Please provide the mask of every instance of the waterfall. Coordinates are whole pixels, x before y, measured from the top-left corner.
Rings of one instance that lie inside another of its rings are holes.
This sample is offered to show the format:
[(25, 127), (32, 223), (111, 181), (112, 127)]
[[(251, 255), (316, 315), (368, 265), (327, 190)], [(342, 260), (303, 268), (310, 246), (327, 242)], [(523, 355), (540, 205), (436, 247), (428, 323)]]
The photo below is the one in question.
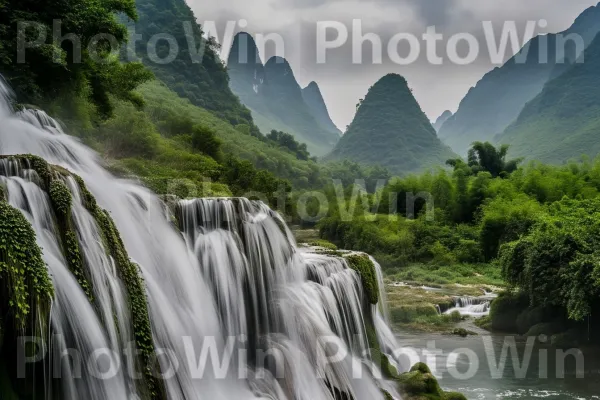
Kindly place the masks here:
[(488, 296), (476, 297), (470, 297), (465, 296), (461, 297), (454, 297), (454, 307), (449, 309), (444, 313), (449, 314), (457, 310), (461, 315), (476, 316), (484, 316), (489, 314), (492, 297)]
[[(11, 90), (0, 80), (0, 154), (33, 154), (80, 176), (101, 207), (107, 210), (118, 228), (128, 255), (141, 271), (147, 298), (152, 340), (156, 349), (166, 349), (160, 360), (160, 370), (175, 372), (162, 382), (167, 399), (304, 399), (309, 400), (342, 398), (365, 399), (383, 399), (381, 388), (400, 399), (393, 386), (375, 377), (369, 367), (368, 314), (372, 314), (372, 323), (383, 354), (391, 355), (397, 345), (388, 324), (383, 281), (379, 265), (375, 263), (380, 292), (380, 305), (365, 305), (360, 276), (342, 258), (308, 252), (297, 247), (284, 221), (264, 204), (243, 199), (204, 199), (180, 200), (171, 211), (155, 194), (133, 182), (116, 179), (103, 168), (98, 156), (76, 139), (64, 133), (60, 124), (40, 110), (25, 110), (15, 113), (10, 104)], [(75, 179), (67, 174), (62, 178), (73, 199), (70, 216), (85, 266), (89, 272), (90, 288), (84, 288), (69, 268), (61, 247), (49, 197), (40, 185), (40, 178), (31, 166), (10, 158), (0, 160), (0, 183), (5, 189), (8, 203), (21, 211), (34, 228), (55, 288), (55, 296), (50, 314), (52, 333), (60, 338), (52, 349), (53, 358), (61, 360), (69, 348), (89, 355), (98, 349), (109, 349), (113, 363), (124, 366), (109, 379), (99, 380), (83, 367), (82, 377), (76, 377), (68, 363), (59, 363), (63, 378), (48, 385), (46, 397), (63, 399), (122, 400), (148, 397), (145, 389), (127, 372), (135, 367), (125, 354), (129, 343), (133, 340), (132, 317), (125, 286), (116, 271), (115, 261), (103, 242), (97, 221), (86, 206), (86, 199)], [(222, 377), (209, 368), (200, 380), (189, 357), (195, 360), (209, 337), (221, 354), (233, 349), (232, 365)], [(329, 364), (327, 356), (341, 345), (350, 354), (339, 362)], [(172, 216), (178, 221), (180, 232), (173, 227)], [(322, 342), (320, 338), (337, 338), (337, 342)], [(357, 370), (362, 379), (353, 378)]]

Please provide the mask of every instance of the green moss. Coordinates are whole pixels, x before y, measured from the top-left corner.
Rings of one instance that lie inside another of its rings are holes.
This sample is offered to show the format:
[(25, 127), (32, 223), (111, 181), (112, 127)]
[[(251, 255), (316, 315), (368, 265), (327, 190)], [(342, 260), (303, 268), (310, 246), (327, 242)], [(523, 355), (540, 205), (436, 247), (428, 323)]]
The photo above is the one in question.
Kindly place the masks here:
[(71, 209), (72, 203), (72, 197), (71, 193), (68, 188), (62, 180), (56, 179), (51, 181), (49, 189), (49, 193), (52, 205), (57, 216), (62, 218), (67, 217)]
[(384, 397), (384, 400), (393, 400), (393, 398), (390, 394), (390, 393), (384, 390), (381, 390), (382, 393)]
[(379, 300), (379, 291), (377, 277), (374, 264), (367, 255), (361, 254), (350, 254), (352, 255), (345, 256), (348, 266), (357, 272), (361, 278), (365, 295), (368, 301), (372, 304), (377, 304)]
[(426, 396), (430, 398), (442, 398), (443, 392), (441, 389), (437, 380), (430, 372), (426, 373), (416, 370), (411, 369), (410, 372), (400, 375), (399, 380), (401, 391), (409, 396)]
[(449, 332), (449, 334), (463, 337), (467, 337), (470, 335), (478, 335), (474, 332), (463, 328), (456, 328)]
[(395, 379), (399, 377), (398, 373), (396, 369), (389, 361), (388, 357), (384, 354), (377, 350), (371, 349), (371, 360), (375, 365), (381, 372), (383, 377), (387, 379)]
[(83, 201), (84, 206), (93, 214), (96, 212), (97, 207), (97, 203), (95, 197), (90, 193), (81, 177), (77, 175), (72, 175), (78, 184)]
[(155, 359), (155, 351), (152, 336), (146, 294), (143, 279), (138, 266), (129, 260), (123, 243), (113, 221), (107, 211), (96, 208), (93, 214), (103, 235), (111, 255), (115, 261), (119, 275), (125, 286), (128, 295), (133, 321), (133, 327), (137, 348), (141, 353), (148, 389), (152, 398), (160, 398), (160, 386), (153, 374), (152, 364)]
[(4, 185), (1, 182), (0, 185), (0, 201), (2, 201), (6, 200), (6, 197)]
[(478, 327), (489, 331), (492, 329), (491, 323), (491, 319), (489, 315), (478, 318), (474, 320), (474, 324)]
[(529, 304), (529, 297), (523, 294), (508, 292), (503, 292), (492, 302), (490, 311), (491, 327), (493, 330), (505, 332), (518, 332), (517, 320), (522, 311), (528, 308)]
[(47, 189), (49, 184), (52, 177), (52, 173), (49, 164), (41, 157), (29, 154), (24, 154), (20, 155), (0, 156), (0, 158), (7, 159), (14, 159), (18, 161), (23, 167), (31, 169), (35, 171), (40, 178), (42, 182), (41, 182), (44, 188)]
[(14, 317), (20, 324), (24, 324), (26, 318), (31, 312), (32, 308), (36, 311), (44, 313), (49, 312), (49, 304), (55, 292), (45, 264), (43, 260), (41, 251), (36, 242), (36, 235), (30, 224), (20, 212), (3, 201), (0, 201), (0, 279), (4, 281), (10, 294), (8, 305)]
[(467, 400), (462, 394), (454, 392), (444, 392), (441, 388), (437, 380), (427, 365), (423, 363), (417, 363), (412, 367), (410, 371), (399, 376), (397, 380), (399, 385), (399, 390), (403, 395), (405, 400)]
[(84, 266), (80, 251), (80, 249), (76, 234), (71, 230), (67, 230), (64, 235), (65, 257), (70, 270), (77, 280), (79, 284), (92, 303), (94, 300), (92, 286), (87, 277), (84, 270)]
[(321, 240), (316, 240), (309, 243), (308, 244), (309, 246), (318, 247), (334, 251), (338, 250), (338, 247), (334, 244), (326, 240), (325, 240), (319, 239)]

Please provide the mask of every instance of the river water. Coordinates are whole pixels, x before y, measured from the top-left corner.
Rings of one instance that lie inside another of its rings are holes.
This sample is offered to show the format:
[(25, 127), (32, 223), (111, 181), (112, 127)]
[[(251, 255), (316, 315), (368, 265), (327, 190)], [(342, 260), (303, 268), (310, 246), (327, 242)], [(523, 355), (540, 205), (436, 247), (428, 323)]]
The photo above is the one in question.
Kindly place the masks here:
[[(529, 339), (532, 346), (527, 346), (527, 338), (503, 335), (494, 335), (470, 325), (464, 327), (479, 334), (465, 338), (438, 334), (419, 334), (407, 332), (397, 334), (399, 343), (416, 351), (421, 360), (432, 366), (432, 372), (437, 375), (442, 389), (461, 392), (469, 399), (485, 400), (498, 399), (536, 399), (540, 398), (553, 400), (582, 399), (600, 399), (600, 349), (581, 348), (577, 366), (577, 357), (570, 353), (562, 360), (560, 350), (545, 345), (536, 338)], [(516, 345), (518, 359), (508, 351), (504, 370), (501, 364), (501, 351), (513, 340)], [(437, 350), (429, 349), (429, 359), (426, 353), (428, 346), (434, 345)], [(524, 363), (527, 353), (530, 353), (529, 364)], [(411, 353), (407, 351), (405, 357)], [(513, 360), (517, 362), (515, 367)]]

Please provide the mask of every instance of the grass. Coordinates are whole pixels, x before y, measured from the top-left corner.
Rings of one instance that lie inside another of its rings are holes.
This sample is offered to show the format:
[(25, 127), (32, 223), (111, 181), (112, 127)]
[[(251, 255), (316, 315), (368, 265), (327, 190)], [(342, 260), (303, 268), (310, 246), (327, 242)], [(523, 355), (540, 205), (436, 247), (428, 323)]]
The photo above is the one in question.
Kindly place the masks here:
[(392, 281), (409, 282), (414, 282), (429, 286), (436, 285), (466, 285), (500, 287), (504, 286), (504, 282), (501, 276), (500, 268), (492, 264), (478, 264), (472, 265), (464, 264), (460, 264), (441, 266), (417, 264), (401, 269), (390, 269), (386, 271), (388, 279)]

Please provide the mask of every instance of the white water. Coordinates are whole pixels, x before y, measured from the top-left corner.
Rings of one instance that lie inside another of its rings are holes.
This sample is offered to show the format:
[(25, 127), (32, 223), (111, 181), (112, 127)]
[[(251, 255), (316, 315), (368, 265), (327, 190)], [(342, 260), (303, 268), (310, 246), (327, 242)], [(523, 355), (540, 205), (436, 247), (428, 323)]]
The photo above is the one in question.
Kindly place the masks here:
[(477, 297), (456, 297), (454, 300), (454, 306), (446, 311), (445, 314), (450, 314), (455, 311), (458, 311), (461, 315), (478, 317), (483, 316), (489, 315), (491, 302), (494, 298), (489, 296)]
[[(368, 348), (365, 336), (360, 278), (342, 260), (298, 251), (288, 229), (280, 218), (265, 205), (242, 200), (208, 199), (181, 201), (176, 208), (184, 235), (173, 229), (163, 203), (149, 191), (131, 182), (116, 179), (103, 169), (96, 154), (72, 137), (63, 133), (59, 124), (42, 112), (28, 110), (15, 115), (9, 107), (10, 92), (0, 80), (0, 154), (35, 154), (80, 175), (101, 206), (110, 212), (122, 236), (129, 255), (140, 267), (145, 281), (155, 348), (169, 349), (179, 365), (175, 376), (164, 381), (168, 399), (246, 399), (259, 397), (277, 399), (334, 399), (328, 385), (357, 399), (381, 399), (380, 387), (399, 397), (387, 383), (373, 379), (364, 365)], [(6, 186), (10, 204), (22, 211), (33, 225), (56, 289), (51, 318), (54, 333), (61, 334), (64, 340), (53, 350), (56, 358), (66, 349), (77, 349), (86, 356), (98, 349), (112, 349), (124, 366), (127, 361), (122, 352), (132, 338), (130, 313), (126, 304), (124, 288), (117, 276), (112, 259), (106, 255), (94, 220), (83, 206), (76, 185), (68, 178), (66, 182), (74, 197), (72, 216), (86, 265), (91, 270), (94, 302), (93, 306), (67, 267), (57, 238), (48, 197), (36, 184), (35, 172), (6, 160), (0, 166), (0, 184)], [(134, 399), (142, 390), (123, 367), (111, 380), (98, 380), (84, 369), (82, 379), (71, 379), (67, 369), (59, 383), (60, 399)], [(247, 351), (248, 361), (237, 355), (227, 375), (216, 377), (210, 367), (203, 379), (195, 378), (188, 356), (196, 360), (206, 338), (213, 338), (222, 351), (234, 336), (234, 349)], [(398, 346), (387, 324), (386, 311), (373, 306), (376, 332), (383, 351), (389, 354)], [(352, 355), (332, 365), (325, 358), (333, 345), (319, 342), (319, 337), (342, 337)], [(273, 364), (257, 365), (257, 349), (276, 351), (283, 355), (284, 375), (282, 379), (273, 378)], [(164, 356), (160, 361), (163, 372), (170, 369), (170, 364)], [(353, 368), (363, 373), (363, 379), (353, 379)], [(196, 354), (191, 354), (184, 344), (193, 345)], [(248, 379), (238, 379), (240, 370), (248, 375)], [(383, 282), (378, 270), (383, 297)], [(54, 387), (47, 394), (57, 393)]]

